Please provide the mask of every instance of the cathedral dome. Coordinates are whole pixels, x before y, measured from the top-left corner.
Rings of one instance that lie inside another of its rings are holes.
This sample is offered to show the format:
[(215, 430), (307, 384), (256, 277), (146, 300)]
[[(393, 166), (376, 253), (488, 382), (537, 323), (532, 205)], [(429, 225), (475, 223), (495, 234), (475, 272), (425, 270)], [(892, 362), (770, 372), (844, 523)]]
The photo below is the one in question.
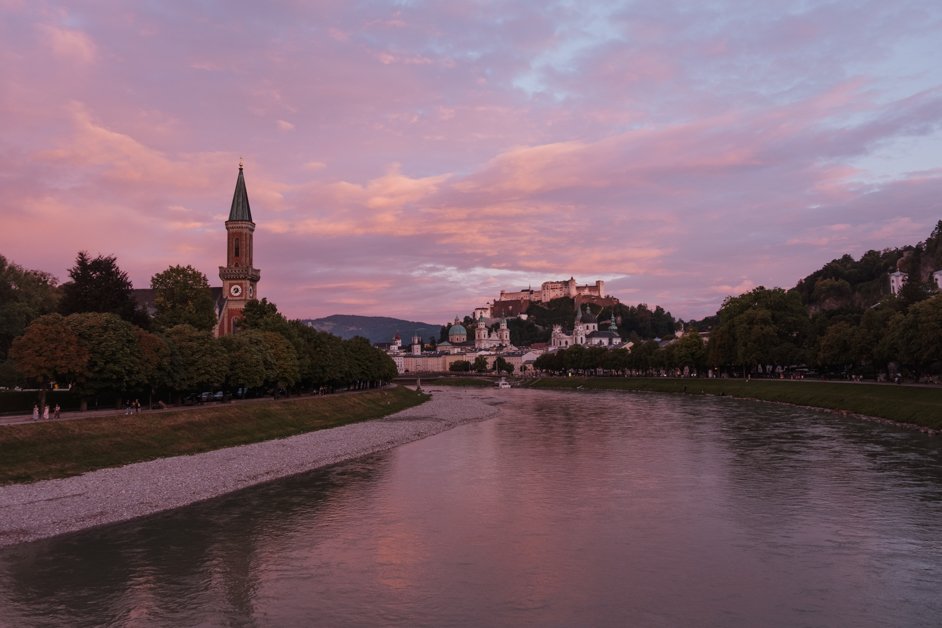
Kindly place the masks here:
[(467, 335), (467, 332), (463, 326), (459, 324), (454, 324), (449, 328), (448, 333), (449, 336), (456, 335)]

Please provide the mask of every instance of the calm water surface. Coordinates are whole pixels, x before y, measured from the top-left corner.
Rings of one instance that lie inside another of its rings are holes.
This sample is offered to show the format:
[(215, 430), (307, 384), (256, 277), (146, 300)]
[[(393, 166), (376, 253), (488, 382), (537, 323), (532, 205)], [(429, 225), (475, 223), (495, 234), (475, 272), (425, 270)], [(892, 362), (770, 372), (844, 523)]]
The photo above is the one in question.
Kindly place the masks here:
[(621, 393), (576, 394), (512, 390), (480, 393), (504, 401), (497, 419), (465, 426), (394, 450), (151, 518), (0, 551), (0, 625), (7, 626), (241, 626), (520, 626), (939, 626), (942, 622), (942, 453), (938, 439), (793, 408), (725, 399)]

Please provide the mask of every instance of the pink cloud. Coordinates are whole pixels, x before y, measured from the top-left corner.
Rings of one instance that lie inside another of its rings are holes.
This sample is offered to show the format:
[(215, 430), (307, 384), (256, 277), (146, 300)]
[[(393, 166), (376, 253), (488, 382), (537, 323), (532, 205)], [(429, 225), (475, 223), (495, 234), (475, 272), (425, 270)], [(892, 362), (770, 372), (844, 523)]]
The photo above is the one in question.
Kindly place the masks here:
[(0, 62), (5, 88), (0, 90), (2, 214), (15, 228), (0, 233), (0, 252), (19, 263), (63, 276), (80, 248), (115, 254), (139, 286), (170, 263), (192, 263), (214, 279), (224, 251), (223, 230), (240, 155), (245, 158), (263, 292), (291, 316), (327, 315), (340, 308), (436, 321), (450, 318), (494, 297), (502, 282), (534, 282), (576, 274), (581, 282), (609, 276), (613, 294), (658, 305), (687, 318), (715, 312), (724, 295), (759, 285), (790, 285), (835, 256), (923, 240), (939, 218), (942, 163), (928, 151), (894, 173), (880, 172), (871, 154), (895, 163), (903, 138), (930, 141), (942, 132), (942, 80), (932, 56), (941, 20), (922, 3), (834, 3), (786, 12), (762, 5), (672, 5), (644, 0), (622, 9), (600, 4), (581, 11), (565, 4), (508, 2), (497, 8), (465, 3), (363, 7), (338, 1), (222, 10), (216, 5), (149, 7), (108, 1), (64, 10), (58, 2), (0, 4)]
[(87, 34), (77, 30), (64, 28), (46, 24), (42, 24), (37, 27), (39, 34), (45, 45), (49, 47), (54, 54), (64, 60), (75, 63), (86, 64), (94, 62), (97, 56), (97, 47), (93, 41)]

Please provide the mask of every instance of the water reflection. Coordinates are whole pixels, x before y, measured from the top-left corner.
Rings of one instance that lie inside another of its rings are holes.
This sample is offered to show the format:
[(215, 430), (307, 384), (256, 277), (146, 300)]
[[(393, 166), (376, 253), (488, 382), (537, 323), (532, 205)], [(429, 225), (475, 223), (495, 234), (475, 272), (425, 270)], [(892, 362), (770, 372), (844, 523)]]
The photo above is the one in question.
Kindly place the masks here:
[(937, 442), (916, 434), (783, 406), (695, 396), (547, 393), (513, 390), (498, 419), (465, 426), (389, 452), (136, 522), (0, 551), (0, 625), (522, 625), (908, 625), (934, 625), (942, 612), (937, 596), (942, 577), (942, 456)]

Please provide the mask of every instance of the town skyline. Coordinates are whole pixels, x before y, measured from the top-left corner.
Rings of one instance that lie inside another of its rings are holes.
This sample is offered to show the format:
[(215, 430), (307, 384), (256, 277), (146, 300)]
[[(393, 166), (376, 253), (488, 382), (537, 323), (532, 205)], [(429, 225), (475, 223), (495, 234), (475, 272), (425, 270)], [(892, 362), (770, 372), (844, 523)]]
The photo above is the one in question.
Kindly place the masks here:
[(0, 2), (0, 62), (6, 86), (0, 102), (3, 189), (0, 253), (12, 262), (66, 279), (78, 251), (114, 256), (138, 289), (170, 265), (192, 265), (219, 286), (218, 267), (225, 264), (225, 227), (240, 157), (254, 216), (258, 291), (291, 319), (355, 314), (440, 322), (468, 312), (499, 294), (574, 276), (580, 284), (600, 280), (621, 302), (660, 305), (679, 319), (715, 314), (724, 299), (762, 285), (788, 287), (837, 256), (916, 243), (925, 238), (942, 215), (942, 72), (932, 55), (942, 30), (942, 9), (932, 2), (789, 4), (775, 10), (747, 3), (596, 3), (582, 9), (563, 2), (536, 5), (522, 2), (453, 6), (405, 2), (364, 8), (329, 2), (314, 7), (229, 5), (131, 7), (107, 1), (78, 9), (59, 2)]

